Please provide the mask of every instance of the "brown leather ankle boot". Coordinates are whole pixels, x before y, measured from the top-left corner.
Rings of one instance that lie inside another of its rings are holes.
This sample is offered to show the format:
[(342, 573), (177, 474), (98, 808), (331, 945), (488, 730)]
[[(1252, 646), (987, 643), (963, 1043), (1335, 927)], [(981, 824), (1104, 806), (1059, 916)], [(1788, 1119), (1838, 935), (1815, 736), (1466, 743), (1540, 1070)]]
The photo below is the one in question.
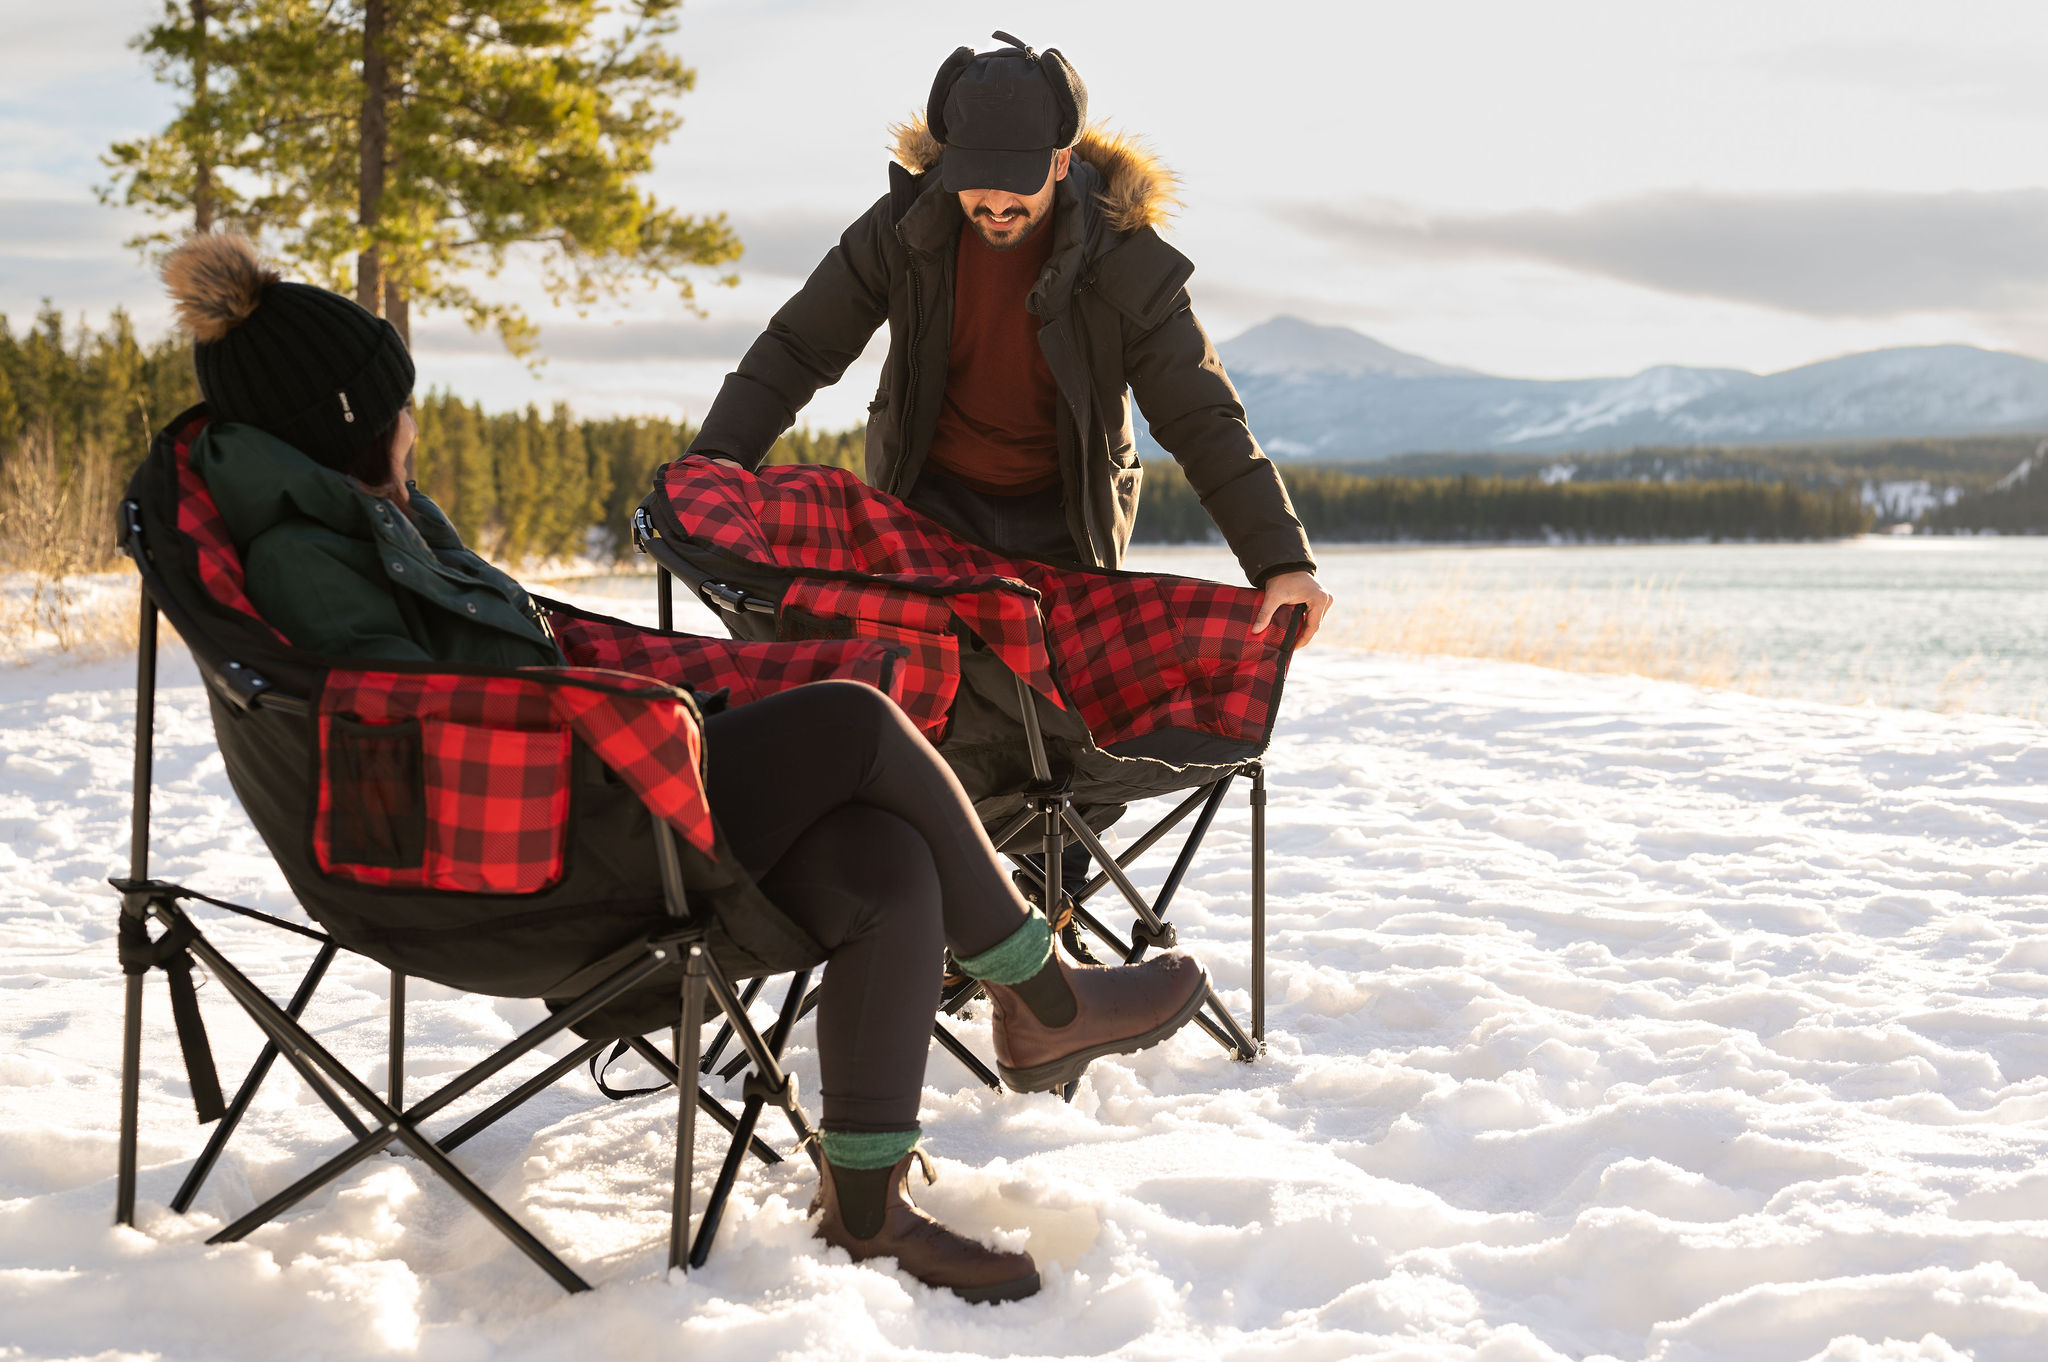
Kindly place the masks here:
[(1045, 969), (1056, 970), (1073, 998), (1071, 1016), (1055, 1026), (1025, 999), (1045, 997), (1052, 980), (1041, 977), (1017, 988), (983, 982), (994, 1011), (993, 1033), (999, 1073), (1008, 1086), (1019, 1092), (1051, 1091), (1080, 1076), (1090, 1061), (1103, 1055), (1133, 1053), (1161, 1042), (1190, 1020), (1206, 998), (1208, 981), (1200, 964), (1187, 954), (1171, 950), (1134, 965), (1101, 968), (1073, 967), (1053, 954)]
[(949, 1229), (912, 1204), (906, 1183), (913, 1159), (920, 1164), (928, 1184), (936, 1177), (923, 1150), (914, 1150), (889, 1169), (864, 1170), (840, 1168), (821, 1158), (817, 1237), (848, 1252), (855, 1261), (893, 1257), (900, 1269), (927, 1285), (948, 1290), (969, 1301), (991, 1303), (1023, 1298), (1037, 1293), (1041, 1283), (1031, 1256), (1020, 1252), (999, 1252)]

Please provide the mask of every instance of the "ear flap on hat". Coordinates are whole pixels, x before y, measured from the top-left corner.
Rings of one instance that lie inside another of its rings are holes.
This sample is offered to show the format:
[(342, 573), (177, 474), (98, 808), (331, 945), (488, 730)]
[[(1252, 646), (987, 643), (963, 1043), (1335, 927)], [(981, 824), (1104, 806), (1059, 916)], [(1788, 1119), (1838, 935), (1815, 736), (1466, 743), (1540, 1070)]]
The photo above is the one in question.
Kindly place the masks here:
[(1058, 135), (1061, 147), (1070, 147), (1077, 142), (1087, 116), (1087, 93), (1085, 85), (1059, 49), (1048, 49), (1038, 57), (1038, 66), (1052, 90), (1061, 114), (1061, 121)]
[(953, 85), (976, 56), (972, 48), (963, 46), (956, 49), (939, 68), (931, 89), (926, 110), (926, 123), (934, 138), (943, 145), (948, 141), (944, 118), (944, 105)]

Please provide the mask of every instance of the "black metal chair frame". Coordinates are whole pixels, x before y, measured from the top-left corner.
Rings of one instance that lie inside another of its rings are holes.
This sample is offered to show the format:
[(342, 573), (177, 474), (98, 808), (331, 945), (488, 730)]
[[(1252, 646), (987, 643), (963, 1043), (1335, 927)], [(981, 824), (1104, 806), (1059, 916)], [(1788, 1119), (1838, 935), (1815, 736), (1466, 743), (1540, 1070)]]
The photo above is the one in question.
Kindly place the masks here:
[[(1111, 854), (1073, 806), (1070, 787), (1052, 772), (1032, 693), (1022, 678), (1016, 679), (1018, 702), (1034, 776), (1031, 807), (1016, 814), (1006, 826), (990, 831), (993, 844), (1005, 849), (1037, 823), (1040, 831), (1038, 862), (1014, 851), (1010, 856), (1021, 872), (1038, 885), (1048, 905), (1062, 902), (1061, 860), (1069, 835), (1086, 847), (1101, 871), (1069, 893), (1075, 904), (1074, 919), (1126, 963), (1136, 963), (1151, 949), (1169, 949), (1177, 944), (1177, 928), (1167, 917), (1171, 904), (1194, 861), (1234, 780), (1248, 777), (1251, 820), (1251, 972), (1249, 1033), (1228, 1010), (1212, 986), (1195, 1022), (1237, 1061), (1250, 1062), (1263, 1053), (1265, 1040), (1266, 834), (1267, 791), (1263, 761), (1255, 758), (1196, 788), (1119, 854)], [(1157, 894), (1149, 901), (1129, 878), (1128, 869), (1195, 811), (1200, 810)], [(1108, 885), (1114, 885), (1136, 915), (1128, 937), (1120, 936), (1089, 908), (1088, 901)], [(635, 540), (656, 564), (658, 623), (663, 630), (674, 629), (674, 575), (649, 548), (651, 533), (642, 532)], [(935, 1022), (934, 1039), (987, 1086), (1001, 1090), (998, 1076), (940, 1022)], [(708, 587), (699, 597), (709, 609), (734, 613), (773, 607), (740, 592), (721, 593)], [(968, 980), (944, 991), (941, 1012), (957, 1016), (982, 990), (978, 981)], [(738, 1056), (720, 1075), (730, 1079), (745, 1065)], [(815, 994), (800, 1008), (800, 1017), (816, 1004)], [(1071, 1101), (1076, 1085), (1069, 1083), (1063, 1093)], [(1289, 625), (1289, 642), (1299, 625), (1298, 619)]]
[[(404, 1092), (404, 974), (393, 971), (390, 1000), (389, 1092), (381, 1097), (305, 1029), (299, 1019), (342, 945), (324, 932), (148, 876), (159, 606), (138, 512), (131, 502), (124, 505), (125, 546), (142, 574), (129, 874), (112, 882), (121, 895), (119, 939), (125, 989), (116, 1222), (135, 1224), (143, 989), (149, 970), (163, 967), (170, 980), (174, 1019), (201, 1118), (221, 1121), (170, 1205), (181, 1214), (188, 1209), (276, 1059), (281, 1055), (350, 1133), (355, 1143), (213, 1235), (208, 1243), (236, 1242), (389, 1145), (401, 1144), (566, 1290), (588, 1290), (586, 1282), (451, 1161), (449, 1153), (596, 1054), (607, 1041), (586, 1041), (443, 1136), (430, 1136), (422, 1124), (673, 961), (681, 964), (680, 1006), (671, 1036), (673, 1059), (643, 1037), (627, 1043), (678, 1090), (668, 1265), (673, 1269), (703, 1266), (742, 1162), (750, 1150), (767, 1163), (782, 1161), (754, 1132), (763, 1109), (771, 1101), (785, 1113), (800, 1149), (815, 1147), (817, 1135), (780, 1060), (807, 989), (809, 970), (796, 972), (774, 1027), (764, 1037), (746, 1012), (762, 981), (750, 982), (743, 1001), (705, 947), (706, 928), (691, 916), (674, 830), (650, 811), (668, 918), (643, 941), (642, 951), (564, 1008), (423, 1098), (407, 1103)], [(288, 1004), (280, 1006), (214, 946), (182, 904), (204, 902), (311, 939), (320, 946)], [(195, 957), (264, 1034), (267, 1042), (232, 1100), (224, 1106), (189, 974)], [(230, 661), (221, 675), (202, 665), (207, 686), (237, 708), (305, 714), (308, 702), (273, 688), (255, 670)], [(693, 1240), (689, 1239), (696, 1116), (700, 1107), (733, 1135)], [(698, 1073), (734, 1037), (751, 1067), (738, 1116), (680, 1074)], [(701, 1048), (701, 1018), (708, 993), (724, 1023), (708, 1054)]]

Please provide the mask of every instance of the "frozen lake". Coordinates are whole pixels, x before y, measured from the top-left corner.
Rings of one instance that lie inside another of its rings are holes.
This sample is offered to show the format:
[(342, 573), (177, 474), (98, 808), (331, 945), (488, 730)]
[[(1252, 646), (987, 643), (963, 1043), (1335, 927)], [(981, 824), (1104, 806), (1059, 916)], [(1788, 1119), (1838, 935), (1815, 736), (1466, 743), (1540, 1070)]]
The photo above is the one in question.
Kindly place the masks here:
[[(1518, 656), (1577, 648), (1683, 655), (1684, 663), (1661, 672), (1687, 679), (1725, 680), (1765, 695), (2048, 718), (2048, 538), (1867, 537), (1834, 543), (1527, 547), (1322, 547), (1318, 551), (1325, 581), (1340, 598), (1329, 636), (1334, 643), (1396, 651), (1474, 652)], [(1241, 581), (1232, 556), (1219, 546), (1138, 546), (1131, 568)], [(576, 581), (576, 591), (652, 603), (651, 578)], [(1545, 636), (1569, 629), (1577, 641), (1545, 643)], [(684, 626), (715, 630), (707, 614)]]

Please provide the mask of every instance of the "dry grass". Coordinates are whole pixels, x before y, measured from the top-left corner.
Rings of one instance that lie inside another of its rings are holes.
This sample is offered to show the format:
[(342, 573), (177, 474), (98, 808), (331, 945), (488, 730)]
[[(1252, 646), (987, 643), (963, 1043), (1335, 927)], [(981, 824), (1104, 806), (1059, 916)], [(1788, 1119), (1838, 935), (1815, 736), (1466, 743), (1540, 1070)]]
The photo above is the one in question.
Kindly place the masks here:
[(1415, 594), (1392, 589), (1331, 623), (1331, 643), (1377, 651), (1500, 659), (1576, 672), (1636, 675), (1720, 688), (1760, 690), (1768, 674), (1764, 664), (1738, 665), (1737, 649), (1714, 630), (1688, 622), (1675, 580), (1663, 583), (1653, 580), (1605, 593), (1542, 586), (1514, 592), (1477, 591), (1459, 574)]
[(43, 583), (41, 591), (22, 574), (0, 579), (0, 664), (19, 665), (60, 653), (85, 661), (133, 653), (137, 640), (137, 607), (133, 575), (72, 577), (59, 584)]
[(85, 448), (65, 460), (47, 429), (25, 433), (0, 468), (0, 563), (14, 574), (0, 589), (0, 660), (19, 661), (50, 651), (97, 655), (134, 646), (134, 612), (96, 575), (111, 565), (115, 556), (112, 512), (117, 490), (112, 462), (103, 449)]

